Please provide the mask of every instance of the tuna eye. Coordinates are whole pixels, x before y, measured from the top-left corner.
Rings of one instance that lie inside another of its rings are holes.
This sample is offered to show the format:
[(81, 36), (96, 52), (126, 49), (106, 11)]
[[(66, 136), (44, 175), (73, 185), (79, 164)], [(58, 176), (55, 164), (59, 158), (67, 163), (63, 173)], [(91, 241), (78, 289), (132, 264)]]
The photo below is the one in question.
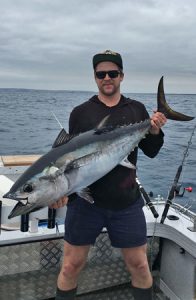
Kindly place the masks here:
[(23, 191), (27, 193), (31, 193), (33, 190), (33, 186), (30, 184), (25, 184), (23, 188)]

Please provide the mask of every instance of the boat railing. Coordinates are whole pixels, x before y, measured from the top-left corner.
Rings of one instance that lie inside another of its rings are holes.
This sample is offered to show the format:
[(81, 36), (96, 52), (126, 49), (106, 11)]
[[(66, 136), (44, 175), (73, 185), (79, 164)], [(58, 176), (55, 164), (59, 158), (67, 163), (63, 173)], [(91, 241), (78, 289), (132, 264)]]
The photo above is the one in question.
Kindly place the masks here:
[[(177, 213), (181, 214), (186, 218), (191, 221), (194, 225), (196, 228), (196, 213), (190, 210), (191, 206), (190, 204), (188, 207), (186, 203), (184, 206), (183, 206), (177, 203), (172, 203), (171, 206)], [(155, 198), (155, 201), (152, 201), (153, 205), (161, 205), (165, 204), (165, 202), (162, 197), (160, 201), (157, 201)]]

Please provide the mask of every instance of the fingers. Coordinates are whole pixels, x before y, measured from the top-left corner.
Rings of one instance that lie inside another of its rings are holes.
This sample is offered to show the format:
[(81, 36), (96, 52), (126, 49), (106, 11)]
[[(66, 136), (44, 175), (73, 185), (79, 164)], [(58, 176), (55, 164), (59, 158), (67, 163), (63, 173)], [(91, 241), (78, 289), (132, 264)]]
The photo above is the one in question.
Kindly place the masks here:
[(66, 205), (67, 205), (68, 201), (69, 200), (67, 196), (64, 196), (62, 197), (57, 201), (48, 207), (53, 208), (55, 209), (60, 208)]
[(167, 120), (164, 114), (160, 113), (161, 112), (157, 112), (153, 114), (151, 118), (151, 120), (152, 120), (154, 124), (160, 128), (161, 127), (165, 124)]
[(167, 119), (164, 114), (163, 114), (159, 112), (156, 112), (152, 115), (151, 120), (151, 128), (150, 132), (153, 134), (158, 134), (160, 130), (161, 127), (164, 126), (167, 121)]

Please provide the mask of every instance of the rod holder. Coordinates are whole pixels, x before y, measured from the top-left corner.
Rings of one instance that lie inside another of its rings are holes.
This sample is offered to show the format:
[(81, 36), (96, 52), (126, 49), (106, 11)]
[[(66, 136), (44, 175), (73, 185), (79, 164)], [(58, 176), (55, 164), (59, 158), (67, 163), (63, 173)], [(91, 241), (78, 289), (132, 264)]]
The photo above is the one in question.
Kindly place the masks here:
[(21, 232), (27, 232), (29, 228), (29, 214), (23, 214), (25, 215), (21, 215), (21, 219), (20, 228)]
[(50, 229), (55, 228), (55, 221), (56, 213), (56, 209), (50, 208), (48, 208), (48, 223), (47, 228), (48, 228)]

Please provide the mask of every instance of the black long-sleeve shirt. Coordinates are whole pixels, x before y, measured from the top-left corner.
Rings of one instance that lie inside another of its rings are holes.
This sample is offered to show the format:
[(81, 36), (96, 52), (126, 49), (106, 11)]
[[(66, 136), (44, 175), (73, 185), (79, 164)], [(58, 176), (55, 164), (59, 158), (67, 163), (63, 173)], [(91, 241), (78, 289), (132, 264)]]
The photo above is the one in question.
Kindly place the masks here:
[[(122, 125), (139, 122), (149, 118), (149, 115), (144, 105), (138, 101), (127, 98), (122, 95), (118, 104), (114, 106), (109, 107), (99, 100), (96, 95), (82, 104), (74, 108), (70, 116), (69, 125), (69, 134), (78, 134), (93, 129), (108, 115), (110, 115), (107, 121), (107, 125), (110, 126)], [(97, 206), (113, 210), (119, 210), (127, 207), (138, 199), (140, 193), (135, 179), (136, 175), (136, 171), (119, 165), (103, 177), (91, 185), (89, 187), (92, 195)], [(148, 134), (145, 139), (141, 140), (138, 146), (144, 153), (146, 155), (152, 158), (157, 155), (163, 143), (163, 138), (164, 134), (162, 131), (157, 135)], [(135, 165), (136, 165), (137, 159), (138, 148), (136, 147), (133, 152), (132, 151), (128, 157), (129, 161)]]

